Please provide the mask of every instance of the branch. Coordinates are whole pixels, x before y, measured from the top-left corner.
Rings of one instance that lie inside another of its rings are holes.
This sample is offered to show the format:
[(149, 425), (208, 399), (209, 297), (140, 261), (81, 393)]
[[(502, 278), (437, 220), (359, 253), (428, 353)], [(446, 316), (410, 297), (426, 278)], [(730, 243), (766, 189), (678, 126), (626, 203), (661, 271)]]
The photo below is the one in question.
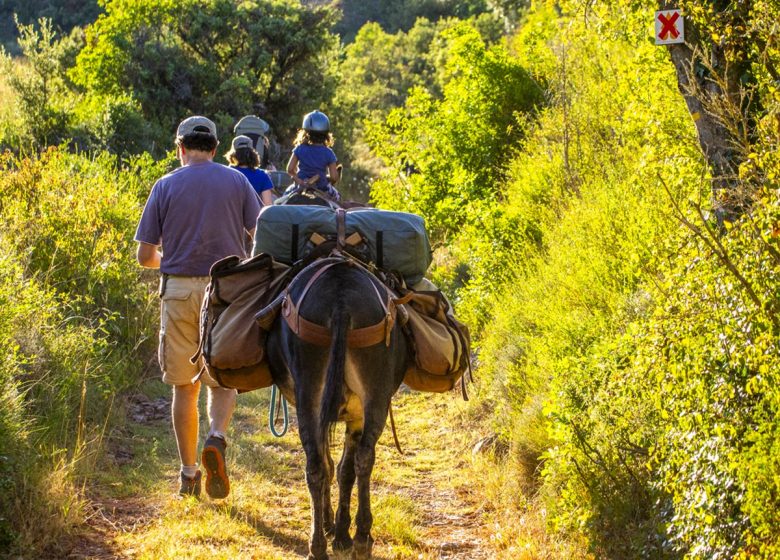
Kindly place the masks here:
[[(707, 234), (703, 233), (701, 229), (687, 218), (662, 177), (659, 174), (659, 180), (670, 199), (676, 212), (676, 218), (707, 246), (718, 258), (721, 262), (738, 281), (746, 291), (750, 299), (759, 310), (763, 310), (764, 306), (748, 281), (741, 273), (730, 258), (726, 249), (723, 245), (718, 234), (714, 232), (704, 215), (700, 205), (692, 203), (704, 225)], [(780, 327), (774, 314), (770, 312), (769, 315), (775, 327)]]

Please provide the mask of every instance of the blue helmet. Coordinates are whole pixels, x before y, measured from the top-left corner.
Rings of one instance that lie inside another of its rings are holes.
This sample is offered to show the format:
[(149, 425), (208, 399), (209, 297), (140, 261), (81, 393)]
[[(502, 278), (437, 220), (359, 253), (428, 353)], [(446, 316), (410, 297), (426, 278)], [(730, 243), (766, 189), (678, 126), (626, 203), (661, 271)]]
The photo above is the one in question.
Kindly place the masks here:
[(316, 110), (305, 115), (303, 119), (302, 128), (308, 132), (329, 132), (329, 125), (330, 125), (328, 117), (323, 113), (317, 110)]

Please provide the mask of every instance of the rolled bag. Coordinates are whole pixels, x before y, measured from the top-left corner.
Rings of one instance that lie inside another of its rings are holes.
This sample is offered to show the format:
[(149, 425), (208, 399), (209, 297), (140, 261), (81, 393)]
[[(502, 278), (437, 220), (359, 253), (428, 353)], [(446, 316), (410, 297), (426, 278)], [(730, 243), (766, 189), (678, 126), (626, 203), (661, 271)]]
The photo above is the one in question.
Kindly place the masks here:
[(261, 254), (242, 261), (238, 256), (230, 256), (216, 262), (210, 269), (210, 281), (206, 289), (200, 316), (200, 349), (191, 360), (194, 364), (201, 355), (206, 370), (223, 387), (236, 389), (242, 392), (268, 387), (273, 384), (265, 350), (266, 330), (262, 330), (254, 318), (256, 313), (266, 305), (273, 296), (274, 286), (285, 274), (289, 267), (274, 260), (270, 255)]
[[(423, 218), (415, 214), (382, 210), (374, 208), (363, 207), (347, 209), (344, 220), (345, 233), (347, 237), (356, 233), (362, 238), (363, 259), (374, 264), (377, 268), (395, 272), (401, 275), (408, 286), (420, 282), (432, 260), (432, 253)], [(311, 239), (314, 234), (327, 238), (335, 238), (337, 233), (337, 211), (327, 207), (311, 205), (271, 205), (263, 208), (257, 218), (253, 254), (268, 253), (278, 261), (287, 264), (292, 264), (305, 257), (314, 249)]]

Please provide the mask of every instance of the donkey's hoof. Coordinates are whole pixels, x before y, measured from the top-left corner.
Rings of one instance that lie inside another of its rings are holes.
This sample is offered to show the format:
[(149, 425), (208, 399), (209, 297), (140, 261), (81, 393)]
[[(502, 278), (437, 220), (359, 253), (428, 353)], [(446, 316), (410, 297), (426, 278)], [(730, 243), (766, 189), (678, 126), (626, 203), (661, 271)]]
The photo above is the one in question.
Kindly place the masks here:
[(342, 552), (349, 551), (353, 546), (353, 542), (351, 538), (347, 535), (346, 537), (342, 537), (338, 536), (333, 540), (332, 547), (334, 552)]
[(327, 528), (324, 529), (324, 533), (325, 537), (329, 540), (334, 538), (335, 534), (335, 524), (333, 527)]
[(324, 555), (317, 556), (311, 553), (309, 553), (307, 557), (307, 560), (329, 560), (327, 553), (323, 554)]
[(352, 560), (368, 560), (371, 558), (372, 548), (374, 540), (369, 536), (367, 540), (355, 540), (353, 544)]
[(346, 550), (333, 550), (333, 560), (351, 560), (351, 548)]

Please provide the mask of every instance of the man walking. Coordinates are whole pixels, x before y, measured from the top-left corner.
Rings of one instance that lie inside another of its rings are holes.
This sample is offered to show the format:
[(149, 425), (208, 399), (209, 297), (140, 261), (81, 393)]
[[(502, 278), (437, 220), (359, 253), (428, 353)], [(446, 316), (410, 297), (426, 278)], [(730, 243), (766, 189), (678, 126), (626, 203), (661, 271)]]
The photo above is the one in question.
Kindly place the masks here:
[(199, 341), (199, 314), (211, 264), (229, 255), (245, 256), (246, 236), (252, 237), (260, 206), (254, 190), (242, 173), (213, 162), (218, 143), (216, 125), (204, 116), (192, 116), (181, 122), (176, 133), (177, 154), (182, 166), (159, 179), (154, 185), (144, 208), (135, 236), (138, 243), (137, 260), (141, 266), (160, 269), (162, 273), (159, 360), (164, 382), (173, 386), (172, 420), (181, 463), (179, 494), (200, 496), (201, 474), (197, 464), (198, 431), (199, 427), (198, 403), (201, 381), (208, 386), (209, 431), (200, 459), (207, 475), (206, 490), (210, 498), (225, 498), (229, 492), (229, 482), (225, 465), (226, 433), (236, 402), (236, 390), (222, 388), (204, 371), (200, 378), (195, 380), (203, 365), (190, 363), (190, 358), (197, 352)]

